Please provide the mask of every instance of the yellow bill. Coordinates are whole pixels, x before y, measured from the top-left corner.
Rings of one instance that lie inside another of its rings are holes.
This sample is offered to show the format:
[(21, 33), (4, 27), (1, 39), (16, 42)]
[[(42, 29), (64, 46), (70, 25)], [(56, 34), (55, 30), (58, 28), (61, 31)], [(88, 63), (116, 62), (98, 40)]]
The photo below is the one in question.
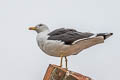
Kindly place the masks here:
[(29, 27), (29, 30), (36, 30), (38, 28), (34, 27)]

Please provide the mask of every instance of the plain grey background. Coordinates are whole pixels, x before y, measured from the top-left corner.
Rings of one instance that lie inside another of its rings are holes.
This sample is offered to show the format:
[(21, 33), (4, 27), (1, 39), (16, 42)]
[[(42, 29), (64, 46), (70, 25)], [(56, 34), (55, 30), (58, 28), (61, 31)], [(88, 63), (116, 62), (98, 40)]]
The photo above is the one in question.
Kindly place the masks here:
[(119, 34), (120, 26), (120, 1), (118, 0), (0, 0), (0, 80), (42, 80), (46, 70), (49, 64), (55, 64), (59, 65), (60, 59), (58, 58), (49, 56), (45, 54), (41, 51), (37, 45), (36, 40), (36, 32), (27, 30), (29, 26), (35, 26), (36, 24), (43, 23), (49, 26), (49, 27), (51, 31), (58, 28), (65, 27), (73, 28), (78, 30), (79, 31), (96, 32), (94, 33), (105, 32), (113, 32), (114, 34), (113, 36), (106, 40), (104, 44), (97, 45), (83, 51), (79, 54), (75, 56), (72, 56), (68, 57), (69, 63), (68, 61), (68, 66), (70, 70), (78, 72), (90, 77), (91, 77), (96, 80), (120, 80), (120, 62), (119, 64), (120, 58), (120, 32)]

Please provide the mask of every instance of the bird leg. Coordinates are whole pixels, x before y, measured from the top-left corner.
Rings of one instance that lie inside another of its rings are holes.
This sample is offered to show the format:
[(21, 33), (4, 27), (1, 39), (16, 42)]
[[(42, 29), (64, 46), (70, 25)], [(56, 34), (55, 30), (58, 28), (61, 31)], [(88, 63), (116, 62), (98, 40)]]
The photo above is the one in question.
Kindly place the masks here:
[(62, 67), (63, 57), (63, 55), (60, 55), (60, 59), (61, 59), (60, 63), (60, 67)]
[(66, 70), (68, 70), (68, 64), (67, 66), (68, 61), (66, 55), (65, 57), (65, 62)]

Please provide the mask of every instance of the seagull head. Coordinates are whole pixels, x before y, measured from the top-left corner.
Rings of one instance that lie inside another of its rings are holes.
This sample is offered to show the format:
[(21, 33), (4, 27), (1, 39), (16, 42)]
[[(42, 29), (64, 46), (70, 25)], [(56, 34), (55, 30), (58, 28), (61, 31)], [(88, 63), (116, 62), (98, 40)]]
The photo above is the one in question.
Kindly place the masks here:
[(44, 24), (39, 24), (33, 27), (29, 27), (29, 30), (34, 30), (38, 33), (46, 31), (49, 31), (49, 28)]

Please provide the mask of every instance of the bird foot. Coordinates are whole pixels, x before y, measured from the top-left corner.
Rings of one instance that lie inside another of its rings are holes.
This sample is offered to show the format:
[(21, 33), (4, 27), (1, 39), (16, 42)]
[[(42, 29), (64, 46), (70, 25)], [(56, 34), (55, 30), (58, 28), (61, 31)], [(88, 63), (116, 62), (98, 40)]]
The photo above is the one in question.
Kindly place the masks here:
[(61, 67), (62, 69), (62, 67), (61, 63), (59, 67)]

